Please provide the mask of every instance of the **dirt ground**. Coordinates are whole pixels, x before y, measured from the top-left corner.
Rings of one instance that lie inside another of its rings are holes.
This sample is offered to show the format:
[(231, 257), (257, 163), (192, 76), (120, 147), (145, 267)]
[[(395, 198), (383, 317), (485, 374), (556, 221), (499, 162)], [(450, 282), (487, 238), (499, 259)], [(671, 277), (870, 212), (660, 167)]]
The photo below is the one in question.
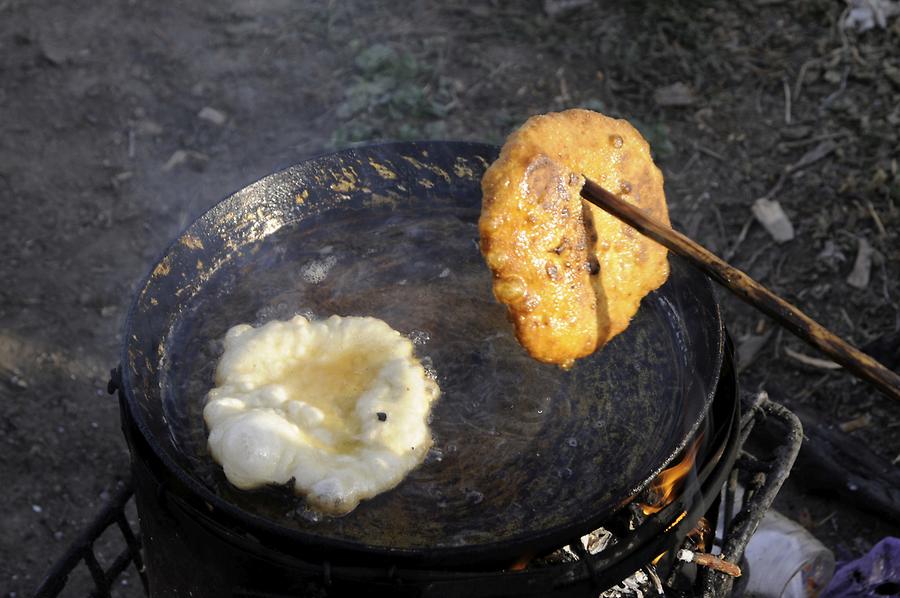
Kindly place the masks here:
[[(450, 138), (498, 142), (528, 115), (577, 105), (632, 119), (648, 137), (664, 174), (674, 223), (859, 346), (900, 329), (900, 210), (900, 18), (864, 34), (840, 29), (846, 5), (840, 0), (713, 2), (595, 3), (548, 17), (540, 2), (415, 2), (401, 8), (390, 2), (295, 2), (287, 0), (225, 0), (215, 3), (189, 2), (0, 0), (0, 442), (0, 500), (0, 595), (27, 596), (127, 472), (127, 453), (119, 431), (117, 405), (105, 392), (109, 369), (116, 364), (124, 313), (137, 283), (180, 229), (225, 195), (271, 172), (324, 150), (377, 139)], [(745, 390), (766, 389), (775, 401), (812, 408), (835, 424), (870, 414), (854, 435), (889, 461), (900, 455), (898, 406), (844, 374), (801, 363), (786, 352), (814, 353), (756, 313), (723, 296), (730, 331), (745, 351), (759, 347), (741, 374)], [(778, 504), (842, 556), (861, 553), (882, 536), (899, 532), (899, 527), (834, 498), (806, 496), (801, 483), (791, 482)], [(779, 245), (752, 219), (751, 204), (763, 195), (780, 202), (793, 224), (797, 238)], [(870, 279), (861, 289), (847, 283), (862, 239), (873, 248)]]

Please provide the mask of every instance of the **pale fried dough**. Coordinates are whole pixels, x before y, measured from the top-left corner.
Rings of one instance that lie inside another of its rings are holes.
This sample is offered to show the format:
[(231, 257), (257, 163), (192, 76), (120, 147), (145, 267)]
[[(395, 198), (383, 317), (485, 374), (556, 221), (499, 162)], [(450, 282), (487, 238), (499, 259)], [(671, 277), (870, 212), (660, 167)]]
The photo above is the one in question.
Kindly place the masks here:
[(310, 321), (299, 315), (288, 321), (271, 321), (257, 329), (245, 324), (231, 328), (224, 339), (225, 351), (216, 369), (216, 387), (209, 392), (203, 414), (209, 430), (208, 444), (212, 457), (222, 465), (227, 479), (238, 488), (249, 489), (269, 484), (291, 484), (315, 510), (334, 515), (346, 514), (362, 501), (394, 487), (425, 458), (432, 441), (427, 422), (431, 405), (437, 398), (440, 390), (415, 357), (413, 343), (383, 321), (370, 317), (333, 317), (320, 321)]
[(533, 117), (509, 137), (497, 161), (487, 170), (482, 180), (483, 204), (479, 226), (482, 252), (494, 275), (494, 295), (507, 306), (519, 341), (535, 359), (569, 368), (576, 359), (591, 354), (627, 327), (644, 296), (664, 283), (669, 273), (666, 249), (600, 209), (583, 202), (579, 195), (584, 175), (631, 203), (640, 207), (658, 221), (669, 224), (661, 173), (652, 160), (647, 142), (629, 123), (586, 110), (576, 109)]

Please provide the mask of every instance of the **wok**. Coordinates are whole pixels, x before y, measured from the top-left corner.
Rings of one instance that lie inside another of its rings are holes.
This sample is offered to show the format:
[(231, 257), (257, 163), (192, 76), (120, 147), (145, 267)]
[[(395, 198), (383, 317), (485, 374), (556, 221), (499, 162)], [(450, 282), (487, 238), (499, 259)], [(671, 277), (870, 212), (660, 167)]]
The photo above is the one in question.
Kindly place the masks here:
[[(630, 327), (603, 349), (567, 371), (531, 360), (515, 341), (503, 307), (492, 299), (490, 275), (477, 248), (481, 174), (498, 153), (495, 147), (474, 143), (425, 142), (384, 144), (351, 149), (311, 159), (260, 180), (220, 202), (188, 227), (166, 252), (139, 289), (127, 319), (121, 378), (122, 404), (157, 461), (210, 512), (220, 514), (252, 533), (324, 552), (446, 564), (511, 558), (553, 547), (595, 528), (648, 484), (695, 437), (714, 395), (723, 359), (724, 328), (708, 279), (682, 260), (670, 255), (671, 275), (664, 287), (646, 297)], [(432, 412), (435, 444), (427, 459), (396, 488), (364, 502), (344, 518), (320, 517), (284, 487), (242, 492), (229, 485), (207, 451), (202, 409), (227, 328), (236, 324), (296, 315), (372, 315), (413, 338), (419, 358), (436, 377), (443, 393)]]

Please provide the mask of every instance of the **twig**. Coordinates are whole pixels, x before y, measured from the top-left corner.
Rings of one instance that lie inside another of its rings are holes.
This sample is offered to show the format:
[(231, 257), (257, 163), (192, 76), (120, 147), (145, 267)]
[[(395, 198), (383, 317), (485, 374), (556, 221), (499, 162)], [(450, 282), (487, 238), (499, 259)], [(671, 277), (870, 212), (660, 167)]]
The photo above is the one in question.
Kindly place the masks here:
[(862, 429), (872, 424), (872, 417), (870, 413), (865, 413), (850, 420), (840, 423), (838, 427), (843, 433), (850, 433)]
[(813, 164), (826, 157), (838, 147), (836, 143), (829, 140), (825, 140), (819, 145), (807, 152), (796, 162), (787, 166), (781, 174), (775, 184), (762, 198), (770, 200), (780, 191), (789, 176)]
[(720, 154), (710, 149), (705, 147), (698, 144), (694, 144), (695, 149), (702, 153), (714, 158), (722, 162), (727, 162), (726, 158)]
[(787, 172), (782, 172), (776, 182), (773, 186), (766, 194), (762, 196), (762, 199), (770, 200), (780, 191), (784, 184), (787, 178), (788, 174)]
[(791, 92), (790, 87), (788, 83), (787, 78), (782, 79), (783, 86), (785, 107), (784, 116), (784, 120), (786, 125), (791, 125)]
[(828, 373), (822, 375), (819, 379), (810, 386), (800, 393), (797, 398), (798, 402), (802, 402), (807, 398), (811, 396), (822, 387), (825, 383), (831, 379), (831, 377)]
[(785, 347), (784, 350), (787, 355), (803, 364), (819, 369), (834, 370), (842, 368), (841, 366), (831, 361), (813, 357), (804, 354), (793, 350), (789, 347)]
[(558, 79), (559, 89), (560, 90), (559, 97), (563, 104), (567, 104), (571, 102), (571, 97), (568, 90), (568, 86), (565, 77), (565, 67), (561, 67), (556, 71), (556, 75)]
[(777, 284), (781, 279), (782, 267), (790, 255), (787, 253), (783, 253), (776, 264), (775, 270), (774, 274), (772, 278), (773, 282)]
[(892, 300), (888, 285), (888, 276), (886, 266), (886, 262), (887, 260), (882, 257), (880, 261), (880, 266), (882, 278), (882, 283), (883, 295), (886, 303), (897, 309), (896, 305)]
[(484, 76), (480, 78), (466, 90), (465, 94), (469, 97), (473, 97), (476, 91), (486, 84), (489, 83), (494, 82), (500, 73), (514, 65), (509, 62), (502, 62)]
[(752, 254), (751, 255), (743, 266), (743, 270), (750, 270), (761, 255), (771, 248), (774, 244), (774, 242), (768, 242), (761, 247)]
[(837, 511), (833, 511), (828, 515), (819, 521), (814, 523), (812, 527), (816, 528), (820, 527), (831, 520), (837, 515)]
[(855, 326), (852, 320), (846, 310), (841, 306), (840, 312), (845, 321), (848, 325), (851, 331), (855, 330)]
[(724, 259), (727, 261), (731, 260), (737, 252), (740, 246), (747, 237), (749, 230), (755, 219), (755, 217), (751, 215), (745, 222), (734, 244), (724, 255)]
[(836, 29), (841, 42), (843, 52), (846, 53), (849, 46), (849, 41), (843, 26), (850, 12), (850, 6), (847, 6), (840, 14), (835, 24)]
[(879, 216), (870, 200), (866, 200), (866, 205), (867, 209), (875, 224), (879, 232), (879, 236), (883, 239), (887, 236), (886, 230)]
[(682, 178), (699, 158), (699, 154), (696, 152), (692, 154), (692, 155), (687, 162), (680, 172), (670, 174), (668, 178), (675, 179), (677, 180)]
[(713, 204), (712, 206), (716, 219), (718, 230), (720, 237), (723, 241), (725, 240), (727, 235), (725, 227), (723, 218), (720, 210), (716, 204)]
[(850, 134), (846, 131), (841, 131), (836, 133), (830, 133), (799, 140), (779, 142), (779, 148), (792, 149), (807, 146), (822, 141), (843, 137)]
[(847, 80), (850, 70), (848, 66), (844, 68), (838, 89), (825, 98), (822, 103), (822, 108), (825, 109), (829, 107), (831, 103), (839, 97), (846, 89)]
[(785, 174), (790, 175), (815, 163), (826, 157), (838, 148), (838, 144), (830, 140), (826, 140), (807, 152), (796, 162), (790, 165), (785, 168)]
[(803, 83), (807, 70), (814, 64), (818, 62), (817, 58), (806, 60), (800, 68), (795, 84), (793, 99), (798, 100), (799, 99)]
[(851, 56), (858, 65), (864, 67), (869, 67), (868, 62), (861, 56), (857, 47), (855, 46), (850, 46), (850, 52)]
[(692, 562), (726, 574), (732, 577), (741, 577), (741, 572), (740, 567), (717, 556), (706, 553), (699, 553), (684, 549), (680, 549), (677, 555), (678, 559), (689, 563)]

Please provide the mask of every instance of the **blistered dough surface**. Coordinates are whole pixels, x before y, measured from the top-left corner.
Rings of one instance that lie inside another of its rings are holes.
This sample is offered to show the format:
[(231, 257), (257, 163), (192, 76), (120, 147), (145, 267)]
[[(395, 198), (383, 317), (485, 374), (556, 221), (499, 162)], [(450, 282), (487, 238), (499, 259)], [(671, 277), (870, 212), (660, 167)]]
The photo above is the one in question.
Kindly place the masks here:
[(494, 275), (495, 298), (506, 305), (520, 342), (535, 359), (568, 367), (575, 359), (591, 354), (627, 327), (644, 296), (665, 282), (669, 272), (666, 249), (600, 209), (581, 201), (582, 174), (625, 200), (641, 208), (658, 221), (669, 225), (661, 172), (653, 163), (647, 142), (627, 121), (614, 119), (587, 110), (576, 109), (532, 117), (508, 138), (497, 161), (487, 170), (482, 180), (483, 204), (479, 227), (482, 252)]
[(229, 482), (244, 490), (268, 484), (285, 484), (293, 478), (296, 492), (304, 496), (313, 508), (329, 514), (344, 514), (355, 508), (360, 501), (395, 487), (424, 457), (432, 442), (426, 418), (440, 391), (413, 354), (413, 343), (379, 318), (333, 316), (324, 321), (310, 321), (299, 315), (288, 321), (273, 321), (257, 328), (244, 324), (230, 328), (225, 339), (225, 349), (216, 371), (216, 386), (208, 394), (203, 416), (209, 429), (208, 445), (213, 458), (222, 465)]

